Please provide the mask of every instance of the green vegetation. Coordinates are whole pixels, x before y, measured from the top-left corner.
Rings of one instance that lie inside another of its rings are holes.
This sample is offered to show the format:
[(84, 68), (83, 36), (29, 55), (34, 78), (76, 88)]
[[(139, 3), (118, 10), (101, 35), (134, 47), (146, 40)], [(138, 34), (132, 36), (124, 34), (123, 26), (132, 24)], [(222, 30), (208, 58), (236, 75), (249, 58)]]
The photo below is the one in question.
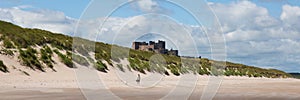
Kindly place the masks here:
[(111, 56), (111, 51), (110, 53), (111, 49), (111, 45), (97, 42), (95, 44), (95, 59), (98, 61), (104, 60), (110, 65), (112, 65)]
[(38, 45), (41, 46), (45, 44), (50, 44), (54, 47), (58, 48), (59, 49), (71, 50), (72, 48), (72, 37), (67, 36), (60, 34), (54, 34), (48, 31), (37, 29), (32, 29), (22, 28), (20, 27), (7, 22), (0, 21), (0, 32), (2, 36), (3, 37), (8, 38), (11, 42), (15, 44), (16, 47), (21, 48), (26, 48), (32, 46)]
[(59, 57), (63, 63), (67, 66), (71, 68), (72, 68), (76, 67), (73, 65), (73, 61), (81, 65), (88, 66), (89, 64), (88, 60), (87, 60), (83, 57), (81, 56), (67, 51), (67, 54), (65, 55), (61, 53), (56, 49), (54, 51)]
[(3, 43), (4, 47), (7, 48), (15, 48), (13, 44), (12, 45), (11, 41), (6, 38), (4, 38)]
[(4, 73), (9, 72), (7, 66), (5, 65), (4, 64), (2, 60), (0, 60), (0, 71), (4, 72), (6, 72)]
[(70, 54), (72, 55), (72, 60), (81, 65), (88, 66), (89, 66), (89, 63), (87, 59), (82, 56), (78, 55), (73, 53), (74, 54)]
[(178, 67), (175, 66), (175, 65), (172, 65), (168, 66), (168, 70), (169, 68), (171, 72), (172, 73), (177, 76), (179, 76), (180, 75)]
[[(145, 62), (140, 60), (141, 59), (133, 58), (129, 58), (128, 61), (129, 59), (131, 69), (136, 70), (134, 71), (138, 71), (145, 74), (145, 69), (149, 68), (150, 67), (146, 65)], [(145, 65), (147, 66), (144, 66)]]
[(51, 64), (55, 61), (52, 60), (52, 56), (53, 52), (52, 51), (48, 46), (44, 46), (41, 50), (40, 48), (41, 55), (40, 60), (41, 58), (41, 61), (45, 63), (48, 67), (53, 69), (53, 64)]
[(54, 51), (59, 57), (62, 62), (67, 66), (71, 68), (74, 68), (72, 60), (70, 56), (65, 55), (61, 53), (56, 49)]
[(300, 79), (300, 73), (290, 73), (288, 74), (292, 75), (293, 79), (294, 78)]
[(279, 70), (273, 69), (265, 69), (251, 66), (247, 66), (242, 64), (237, 64), (229, 62), (226, 62), (226, 70), (225, 75), (243, 76), (246, 76), (244, 75), (251, 77), (263, 77), (276, 78), (280, 77), (284, 78), (291, 77), (291, 75)]
[(38, 52), (34, 49), (30, 47), (26, 47), (28, 48), (25, 50), (19, 49), (19, 54), (20, 52), (19, 59), (23, 60), (22, 61), (22, 64), (29, 67), (34, 70), (37, 69), (44, 72), (43, 67), (38, 59), (36, 55), (37, 53)]
[(15, 55), (13, 54), (15, 53), (11, 50), (7, 49), (2, 49), (1, 51), (0, 49), (0, 54), (11, 56)]
[[(210, 61), (208, 59), (202, 58), (204, 59), (200, 59), (200, 66), (195, 68), (197, 68), (197, 70), (198, 74), (203, 75), (210, 75), (211, 73), (209, 71), (211, 67), (210, 68), (211, 64)], [(197, 66), (199, 65), (194, 65)]]
[[(58, 55), (62, 63), (71, 68), (74, 68), (73, 61), (81, 65), (87, 66), (92, 65), (98, 70), (106, 73), (108, 69), (106, 64), (103, 63), (104, 61), (108, 63), (108, 65), (114, 65), (113, 62), (119, 62), (123, 59), (127, 59), (129, 61), (129, 65), (126, 67), (130, 71), (134, 70), (146, 74), (146, 71), (151, 72), (155, 72), (167, 75), (173, 74), (178, 76), (182, 74), (191, 73), (202, 75), (215, 75), (238, 76), (261, 77), (267, 77), (271, 78), (282, 77), (292, 77), (291, 75), (281, 71), (273, 69), (266, 69), (250, 66), (228, 62), (224, 62), (217, 61), (211, 60), (204, 58), (186, 58), (166, 55), (162, 54), (161, 56), (164, 58), (165, 64), (155, 65), (149, 65), (152, 63), (150, 58), (154, 55), (156, 55), (156, 53), (144, 51), (134, 50), (124, 47), (97, 42), (87, 40), (76, 37), (72, 38), (72, 37), (60, 34), (52, 33), (48, 31), (38, 29), (34, 29), (22, 28), (7, 22), (0, 21), (0, 32), (1, 36), (0, 40), (3, 41), (3, 45), (6, 49), (1, 50), (1, 54), (14, 55), (13, 48), (17, 48), (19, 53), (20, 53), (19, 58), (22, 64), (29, 67), (33, 69), (38, 69), (43, 71), (43, 67), (41, 63), (45, 64), (48, 67), (53, 68), (53, 59), (52, 61), (53, 52)], [(91, 58), (89, 53), (95, 52), (95, 59)], [(116, 64), (120, 70), (124, 70), (124, 66)], [(38, 50), (33, 49), (32, 47), (43, 47), (42, 49)], [(226, 63), (226, 66), (222, 66), (222, 62), (224, 64)], [(53, 48), (53, 51), (49, 48)], [(46, 46), (49, 45), (50, 47)]]
[(100, 61), (97, 61), (95, 65), (95, 68), (99, 71), (103, 72), (107, 72), (106, 69), (107, 71), (107, 66)]

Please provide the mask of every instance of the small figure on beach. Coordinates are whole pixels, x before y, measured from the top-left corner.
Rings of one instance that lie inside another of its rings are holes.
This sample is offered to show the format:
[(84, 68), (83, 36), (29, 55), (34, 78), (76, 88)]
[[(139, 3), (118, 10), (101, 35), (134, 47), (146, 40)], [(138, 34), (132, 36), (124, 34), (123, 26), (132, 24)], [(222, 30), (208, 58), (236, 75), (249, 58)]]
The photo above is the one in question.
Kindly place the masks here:
[(136, 80), (137, 84), (140, 84), (140, 75), (139, 73)]

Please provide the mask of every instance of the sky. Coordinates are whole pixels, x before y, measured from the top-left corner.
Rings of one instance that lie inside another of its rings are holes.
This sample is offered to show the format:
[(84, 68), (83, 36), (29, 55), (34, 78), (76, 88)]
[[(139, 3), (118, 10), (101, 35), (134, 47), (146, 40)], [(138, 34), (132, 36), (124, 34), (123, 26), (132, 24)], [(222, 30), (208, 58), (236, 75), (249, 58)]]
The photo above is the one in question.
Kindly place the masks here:
[[(132, 41), (137, 40), (163, 40), (167, 41), (167, 48), (179, 49), (180, 55), (191, 56), (201, 56), (211, 58), (212, 48), (218, 45), (226, 54), (226, 60), (239, 63), (267, 68), (273, 68), (282, 70), (288, 72), (300, 72), (300, 0), (250, 0), (252, 1), (238, 0), (171, 0), (167, 1), (163, 0), (143, 0), (139, 1), (129, 0), (37, 0), (0, 0), (0, 20), (11, 22), (18, 25), (29, 28), (38, 28), (73, 36), (79, 36), (88, 39), (130, 47)], [(219, 35), (218, 41), (208, 37)], [(226, 42), (223, 44), (216, 44), (220, 42)]]

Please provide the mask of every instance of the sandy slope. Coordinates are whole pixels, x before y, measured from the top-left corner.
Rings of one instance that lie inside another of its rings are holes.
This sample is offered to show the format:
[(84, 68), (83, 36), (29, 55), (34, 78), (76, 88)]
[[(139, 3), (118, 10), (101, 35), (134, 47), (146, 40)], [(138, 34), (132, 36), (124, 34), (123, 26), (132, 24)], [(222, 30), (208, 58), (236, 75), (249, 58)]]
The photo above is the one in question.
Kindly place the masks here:
[[(141, 74), (142, 79), (140, 84), (135, 81), (138, 73), (134, 71), (125, 70), (125, 73), (118, 70), (114, 67), (109, 67), (110, 72), (106, 73), (96, 71), (90, 68), (80, 66), (76, 69), (72, 69), (67, 67), (59, 61), (58, 57), (54, 55), (56, 73), (50, 69), (47, 69), (47, 72), (32, 71), (32, 70), (19, 64), (17, 58), (11, 58), (1, 55), (0, 58), (9, 67), (10, 73), (4, 73), (0, 72), (0, 100), (33, 99), (39, 100), (42, 99), (48, 100), (59, 99), (63, 100), (67, 99), (71, 100), (94, 99), (134, 99), (138, 100), (143, 99), (161, 99), (159, 98), (168, 99), (199, 99), (204, 91), (205, 87), (209, 86), (209, 76), (201, 76), (187, 75), (179, 77), (173, 75), (169, 76), (165, 76), (153, 73)], [(234, 99), (239, 100), (243, 99), (247, 100), (270, 99), (280, 100), (285, 99), (291, 99), (300, 100), (300, 80), (294, 79), (277, 79), (259, 78), (237, 77), (223, 77), (216, 95), (213, 99), (220, 100), (230, 100)], [(26, 76), (22, 71), (26, 71), (31, 76)], [(127, 64), (123, 60), (121, 64)], [(171, 91), (181, 91), (175, 93)], [(78, 88), (86, 88), (82, 90)], [(168, 97), (167, 95), (171, 96), (172, 98)]]

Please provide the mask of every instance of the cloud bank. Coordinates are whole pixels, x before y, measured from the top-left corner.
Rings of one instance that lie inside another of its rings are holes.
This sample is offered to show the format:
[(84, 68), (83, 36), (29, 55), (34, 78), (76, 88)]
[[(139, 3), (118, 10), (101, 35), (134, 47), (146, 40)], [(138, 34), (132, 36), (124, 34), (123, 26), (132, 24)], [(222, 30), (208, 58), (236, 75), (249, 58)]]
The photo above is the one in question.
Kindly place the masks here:
[(29, 7), (27, 6), (17, 6), (19, 7), (5, 8), (0, 8), (0, 20), (11, 22), (20, 26), (30, 28), (38, 28), (48, 30), (53, 32), (60, 33), (71, 34), (74, 30), (74, 26), (76, 23), (76, 19), (75, 19), (68, 17), (62, 12), (50, 10), (25, 10)]

